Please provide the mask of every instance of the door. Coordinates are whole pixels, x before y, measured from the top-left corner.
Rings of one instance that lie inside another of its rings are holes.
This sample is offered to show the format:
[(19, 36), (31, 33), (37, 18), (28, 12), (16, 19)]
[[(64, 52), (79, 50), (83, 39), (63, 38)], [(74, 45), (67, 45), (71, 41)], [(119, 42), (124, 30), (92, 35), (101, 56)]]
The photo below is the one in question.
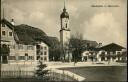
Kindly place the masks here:
[(3, 63), (2, 61), (3, 64), (7, 64), (8, 63), (7, 56), (2, 56)]

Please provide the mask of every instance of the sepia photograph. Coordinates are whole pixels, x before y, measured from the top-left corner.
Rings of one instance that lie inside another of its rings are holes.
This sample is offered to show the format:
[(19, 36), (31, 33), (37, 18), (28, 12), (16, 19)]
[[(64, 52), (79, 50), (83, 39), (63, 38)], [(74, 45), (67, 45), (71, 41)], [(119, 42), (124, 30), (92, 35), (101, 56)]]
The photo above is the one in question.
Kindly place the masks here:
[(1, 0), (1, 10), (0, 45), (0, 82), (54, 82), (69, 82), (67, 81), (78, 82), (127, 82), (127, 0)]

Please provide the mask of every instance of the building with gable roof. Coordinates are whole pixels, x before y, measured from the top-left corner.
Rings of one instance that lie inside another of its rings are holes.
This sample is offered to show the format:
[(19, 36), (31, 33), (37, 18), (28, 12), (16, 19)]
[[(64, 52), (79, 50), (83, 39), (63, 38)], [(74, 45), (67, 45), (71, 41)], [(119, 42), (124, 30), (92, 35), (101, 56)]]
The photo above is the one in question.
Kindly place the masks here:
[[(20, 64), (31, 64), (35, 63), (38, 59), (41, 59), (43, 61), (47, 61), (45, 62), (49, 61), (49, 46), (51, 44), (46, 41), (49, 39), (47, 35), (41, 30), (37, 28), (35, 28), (31, 26), (23, 24), (19, 25), (14, 25), (14, 20), (13, 20), (10, 22), (4, 18), (1, 21), (1, 63), (6, 64), (11, 64), (15, 63)], [(40, 40), (39, 40), (40, 38), (44, 38)]]

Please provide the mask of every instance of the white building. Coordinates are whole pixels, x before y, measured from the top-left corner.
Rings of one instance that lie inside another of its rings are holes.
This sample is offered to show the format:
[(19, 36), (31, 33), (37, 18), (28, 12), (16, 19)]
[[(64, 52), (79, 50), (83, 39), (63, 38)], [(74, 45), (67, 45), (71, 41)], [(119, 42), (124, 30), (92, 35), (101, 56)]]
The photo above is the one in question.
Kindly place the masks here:
[(94, 52), (93, 56), (94, 55), (95, 56), (94, 59), (96, 58), (96, 61), (100, 62), (103, 61), (108, 61), (112, 62), (110, 61), (115, 62), (126, 62), (127, 60), (127, 52), (125, 48), (119, 45), (114, 43), (110, 43), (110, 44), (103, 46), (94, 50), (89, 51), (87, 50), (83, 51), (82, 56), (82, 61), (88, 61), (89, 60), (89, 56), (92, 54), (89, 52)]
[(47, 44), (43, 42), (38, 42), (38, 45), (36, 45), (37, 51), (37, 60), (39, 60), (39, 59), (43, 61), (44, 62), (48, 62), (49, 60), (49, 48)]
[(35, 45), (39, 45), (43, 47), (44, 49), (43, 51), (41, 48), (40, 52), (41, 50), (43, 54), (41, 54), (41, 59), (43, 56), (43, 61), (49, 61), (49, 51), (48, 46), (47, 44), (43, 42), (43, 41), (42, 39), (41, 43), (37, 43), (40, 42), (36, 39), (39, 38), (43, 38), (43, 35), (47, 35), (44, 32), (39, 29), (26, 25), (23, 24), (19, 25), (14, 25), (14, 21), (8, 22), (10, 21), (7, 21), (4, 17), (1, 21), (1, 63), (4, 64), (34, 64), (36, 62), (37, 58), (37, 46)]
[[(18, 36), (14, 30), (15, 29), (13, 24), (12, 24), (5, 19), (2, 19), (1, 28), (1, 48), (3, 48), (3, 52), (7, 50), (5, 49), (8, 48), (9, 52), (10, 53), (1, 53), (2, 57), (1, 55), (1, 62), (7, 64), (5, 63), (13, 64), (11, 63), (16, 63), (20, 64), (23, 63), (23, 64), (27, 63), (31, 63), (36, 61), (36, 48), (35, 44), (30, 42), (29, 44), (25, 44), (25, 42), (19, 42), (18, 39), (21, 37), (18, 37)], [(17, 38), (17, 41), (16, 39)]]

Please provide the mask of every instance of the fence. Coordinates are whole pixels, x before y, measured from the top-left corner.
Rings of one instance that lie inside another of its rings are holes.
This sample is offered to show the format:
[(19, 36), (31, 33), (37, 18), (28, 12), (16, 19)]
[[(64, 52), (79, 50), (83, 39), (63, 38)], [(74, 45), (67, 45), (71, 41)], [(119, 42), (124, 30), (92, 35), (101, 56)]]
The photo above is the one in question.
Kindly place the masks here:
[(55, 81), (78, 81), (78, 78), (76, 78), (75, 79), (74, 74), (70, 75), (63, 70), (63, 73), (60, 73), (53, 70), (50, 70), (49, 73), (50, 80)]
[[(30, 79), (31, 77), (31, 80), (35, 79), (33, 80), (37, 79), (34, 77), (34, 71), (24, 71), (18, 70), (20, 71), (1, 71), (1, 78), (5, 78), (3, 79), (7, 78), (5, 79), (13, 78), (18, 79), (16, 78), (20, 79), (18, 78), (22, 79), (20, 78), (25, 79), (23, 78), (27, 79)], [(79, 78), (74, 78), (74, 77), (73, 73), (72, 76), (63, 72), (62, 74), (60, 73), (58, 73), (52, 70), (49, 70), (48, 75), (47, 73), (47, 77), (48, 77), (50, 81), (77, 81), (78, 79)]]
[(33, 71), (1, 71), (1, 78), (29, 78), (33, 77), (34, 73)]

